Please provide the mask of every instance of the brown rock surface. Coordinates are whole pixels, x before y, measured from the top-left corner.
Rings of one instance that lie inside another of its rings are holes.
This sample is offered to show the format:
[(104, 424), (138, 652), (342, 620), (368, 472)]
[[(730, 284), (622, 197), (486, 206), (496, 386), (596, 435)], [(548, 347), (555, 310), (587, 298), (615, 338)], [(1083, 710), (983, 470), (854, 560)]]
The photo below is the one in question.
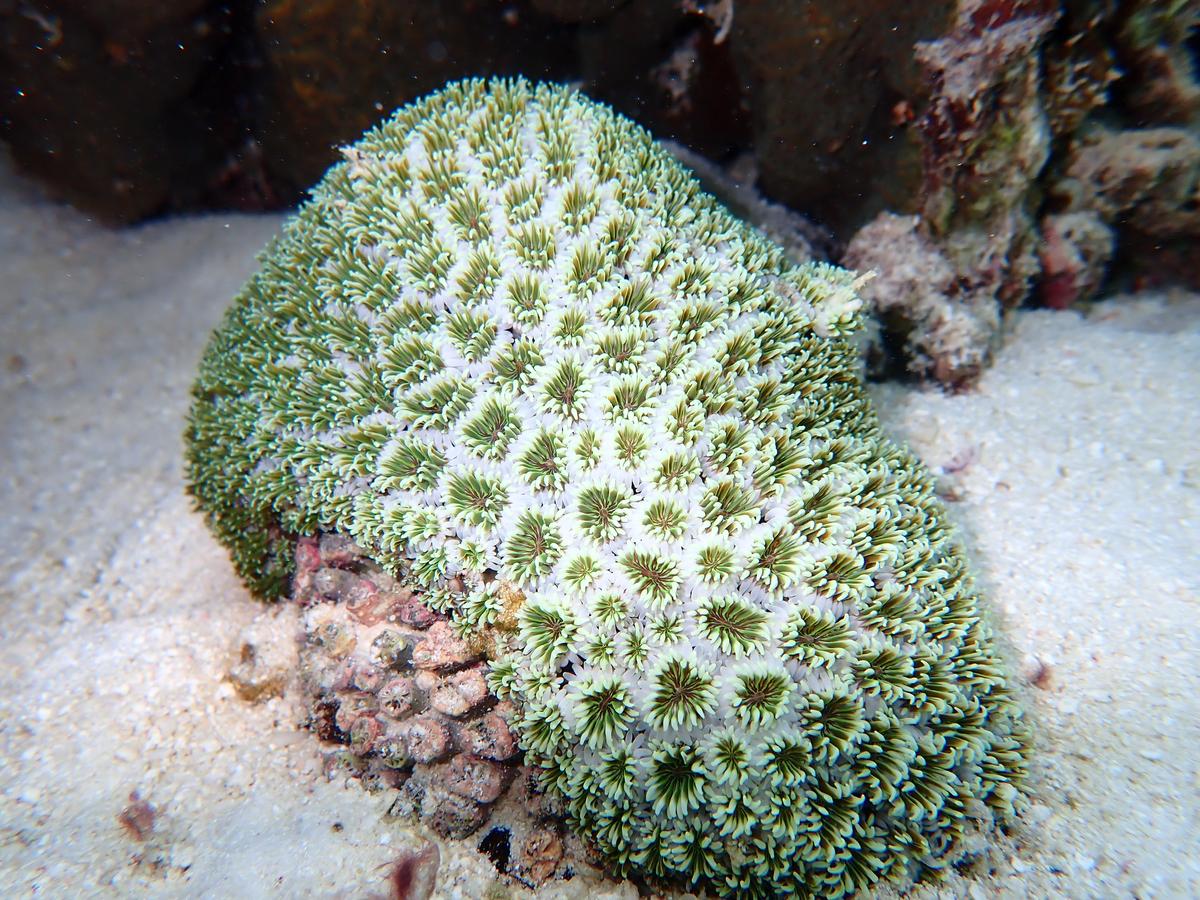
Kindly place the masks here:
[(232, 5), (193, 0), (147, 3), (134, 0), (37, 2), (5, 3), (0, 21), (0, 80), (7, 86), (0, 94), (0, 131), (20, 165), (53, 186), (54, 193), (111, 223), (130, 222), (179, 203), (190, 205), (219, 190), (212, 182), (229, 154), (245, 139), (236, 117), (213, 109), (234, 94), (232, 67), (225, 65), (236, 15)]
[(875, 0), (814, 0), (810, 2), (775, 1), (735, 5), (731, 41), (751, 112), (761, 186), (768, 195), (802, 211), (846, 235), (884, 208), (897, 212), (914, 211), (921, 179), (920, 147), (908, 124), (927, 99), (927, 82), (913, 55), (914, 42), (938, 38), (950, 28), (957, 3), (953, 0), (886, 5), (886, 14)]
[(1092, 210), (1109, 222), (1117, 220), (1149, 236), (1167, 238), (1182, 234), (1200, 237), (1200, 140), (1194, 130), (1176, 127), (1121, 130), (1097, 129), (1073, 145), (1065, 167), (1065, 175), (1053, 188), (1059, 200), (1072, 210)]
[(569, 30), (536, 12), (527, 2), (497, 3), (487, 0), (455, 0), (443, 3), (385, 0), (363, 0), (351, 4), (338, 0), (266, 0), (255, 9), (255, 28), (265, 67), (259, 93), (260, 138), (274, 178), (294, 197), (312, 185), (336, 158), (336, 145), (352, 140), (396, 107), (443, 86), (448, 81), (473, 75), (522, 74), (532, 79), (564, 77), (568, 72), (573, 45)]
[(542, 884), (553, 874), (564, 855), (563, 842), (555, 830), (543, 827), (531, 831), (522, 845), (518, 862), (519, 869), (523, 871), (527, 879), (536, 885)]
[(604, 19), (579, 29), (577, 37), (578, 69), (586, 91), (647, 128), (658, 138), (673, 140), (707, 156), (720, 159), (750, 146), (749, 116), (733, 56), (728, 21), (722, 17), (720, 9), (732, 9), (731, 0), (715, 3), (677, 3), (658, 0), (635, 0), (626, 4), (613, 3), (614, 11)]

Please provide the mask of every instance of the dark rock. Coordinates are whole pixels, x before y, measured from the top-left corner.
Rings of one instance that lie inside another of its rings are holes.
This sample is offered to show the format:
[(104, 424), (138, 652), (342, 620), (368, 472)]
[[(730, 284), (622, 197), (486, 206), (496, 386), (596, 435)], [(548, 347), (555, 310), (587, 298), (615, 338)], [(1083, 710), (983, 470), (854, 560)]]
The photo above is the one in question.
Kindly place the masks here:
[(533, 8), (564, 23), (577, 23), (590, 22), (608, 17), (622, 7), (628, 4), (630, 0), (530, 0)]
[(268, 0), (256, 6), (254, 20), (257, 41), (263, 55), (264, 70), (259, 84), (258, 125), (263, 148), (274, 182), (290, 197), (299, 197), (337, 157), (336, 146), (354, 139), (393, 109), (460, 77), (490, 74), (523, 74), (530, 78), (562, 79), (569, 70), (573, 47), (570, 29), (543, 16), (523, 2), (497, 3), (487, 0), (458, 0), (442, 3), (411, 4), (377, 0), (348, 3), (339, 0)]
[(636, 0), (618, 5), (610, 16), (578, 31), (578, 65), (584, 90), (651, 130), (656, 138), (676, 141), (694, 151), (719, 160), (751, 146), (749, 114), (734, 63), (728, 23), (702, 15), (699, 11), (730, 5), (726, 3), (695, 4), (662, 2), (658, 0)]
[(8, 4), (0, 22), (0, 79), (7, 87), (0, 95), (0, 127), (17, 163), (49, 184), (54, 193), (109, 222), (127, 223), (174, 205), (195, 205), (211, 193), (209, 182), (245, 139), (245, 130), (228, 101), (236, 92), (229, 56), (237, 17), (235, 6), (198, 0), (145, 3), (140, 0), (112, 0), (105, 2), (35, 0)]
[(1102, 4), (1091, 0), (1081, 0), (1065, 8), (1062, 22), (1046, 45), (1044, 56), (1043, 96), (1051, 129), (1057, 138), (1069, 137), (1078, 131), (1091, 114), (1109, 103), (1111, 86), (1122, 77), (1113, 50), (1099, 26), (1103, 20)]
[(1065, 309), (1081, 299), (1095, 296), (1102, 282), (1114, 249), (1113, 231), (1095, 211), (1080, 212), (1046, 216), (1041, 222), (1042, 242), (1039, 252), (1042, 270), (1042, 277), (1039, 288), (1041, 303), (1048, 308)]
[[(1059, 168), (1061, 174), (1050, 186), (1048, 194), (1058, 216), (1094, 216), (1116, 234), (1111, 268), (1117, 281), (1139, 287), (1163, 287), (1173, 284), (1200, 287), (1200, 271), (1194, 262), (1200, 254), (1200, 141), (1192, 129), (1170, 126), (1153, 128), (1123, 129), (1092, 127), (1072, 142)], [(1087, 269), (1087, 248), (1081, 245), (1079, 265), (1068, 261), (1066, 267)], [(1062, 289), (1061, 272), (1047, 285), (1051, 292)]]
[(456, 839), (465, 837), (473, 833), (488, 819), (489, 808), (462, 794), (453, 792), (437, 778), (428, 777), (425, 783), (425, 789), (419, 813), (421, 820), (442, 837)]
[(1095, 129), (1073, 145), (1065, 165), (1065, 176), (1052, 188), (1058, 199), (1069, 211), (1092, 210), (1109, 222), (1117, 221), (1152, 237), (1166, 238), (1181, 234), (1200, 236), (1200, 139), (1189, 129), (1170, 127), (1121, 130)]
[(768, 195), (806, 213), (846, 236), (883, 209), (907, 213), (916, 210), (922, 178), (920, 143), (911, 132), (911, 123), (928, 98), (928, 81), (914, 57), (914, 43), (938, 38), (950, 29), (957, 3), (950, 0), (880, 6), (875, 0), (813, 0), (809, 2), (776, 1), (736, 5), (731, 38), (735, 60), (749, 104), (762, 188)]
[(1200, 25), (1200, 3), (1195, 0), (1167, 3), (1156, 0), (1129, 0), (1115, 5), (1109, 16), (1117, 25), (1114, 43), (1123, 76), (1118, 90), (1120, 103), (1142, 123), (1196, 125), (1200, 114), (1200, 84), (1197, 80), (1195, 39)]

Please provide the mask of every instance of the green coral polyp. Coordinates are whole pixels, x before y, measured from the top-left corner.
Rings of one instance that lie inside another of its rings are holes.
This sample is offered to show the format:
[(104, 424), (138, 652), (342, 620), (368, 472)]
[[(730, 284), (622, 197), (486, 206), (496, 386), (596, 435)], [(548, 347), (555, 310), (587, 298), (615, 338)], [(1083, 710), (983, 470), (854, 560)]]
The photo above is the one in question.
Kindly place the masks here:
[[(828, 264), (791, 265), (780, 248), (732, 217), (638, 127), (565, 87), (478, 80), (455, 84), (401, 110), (346, 151), (274, 244), (218, 329), (202, 361), (187, 433), (189, 486), (240, 572), (261, 596), (285, 593), (295, 536), (320, 530), (348, 533), (384, 566), (418, 581), (463, 630), (490, 626), (496, 638), (489, 685), (519, 707), (515, 723), (527, 760), (562, 799), (574, 826), (620, 873), (638, 873), (730, 895), (836, 896), (933, 868), (964, 829), (966, 805), (1009, 816), (1025, 769), (1025, 729), (998, 665), (975, 590), (920, 463), (881, 434), (846, 339), (860, 318), (855, 277)], [(502, 608), (493, 575), (524, 593), (515, 629), (499, 630)]]

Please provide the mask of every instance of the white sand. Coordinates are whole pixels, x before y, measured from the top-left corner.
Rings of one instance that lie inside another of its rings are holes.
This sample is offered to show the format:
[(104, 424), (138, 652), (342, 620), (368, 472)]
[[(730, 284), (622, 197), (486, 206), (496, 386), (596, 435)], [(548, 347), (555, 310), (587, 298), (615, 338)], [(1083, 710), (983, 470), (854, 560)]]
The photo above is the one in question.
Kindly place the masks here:
[[(259, 706), (242, 702), (224, 679), (242, 629), (262, 612), (235, 580), (228, 562), (182, 494), (180, 437), (189, 384), (205, 339), (280, 219), (274, 216), (216, 216), (178, 220), (113, 234), (41, 199), (4, 169), (0, 176), (0, 446), (3, 455), (0, 606), (0, 896), (366, 896), (385, 893), (386, 864), (423, 838), (383, 817), (388, 798), (323, 778), (313, 738), (300, 728), (295, 693)], [(1031, 807), (1020, 827), (971, 870), (916, 892), (924, 897), (1200, 897), (1200, 448), (1200, 297), (1112, 301), (1087, 320), (1074, 313), (1023, 313), (998, 364), (975, 393), (954, 397), (891, 386), (877, 392), (888, 423), (934, 467), (970, 462), (944, 482), (961, 500), (951, 503), (1020, 671), (1028, 678), (1046, 665), (1049, 674), (1025, 693), (1039, 733)], [(442, 846), (440, 896), (518, 896), (462, 845)], [(116, 820), (134, 789), (160, 811), (152, 835), (140, 844)], [(558, 889), (566, 895), (601, 896), (599, 885), (577, 878)], [(294, 625), (285, 610), (271, 628), (286, 641)]]

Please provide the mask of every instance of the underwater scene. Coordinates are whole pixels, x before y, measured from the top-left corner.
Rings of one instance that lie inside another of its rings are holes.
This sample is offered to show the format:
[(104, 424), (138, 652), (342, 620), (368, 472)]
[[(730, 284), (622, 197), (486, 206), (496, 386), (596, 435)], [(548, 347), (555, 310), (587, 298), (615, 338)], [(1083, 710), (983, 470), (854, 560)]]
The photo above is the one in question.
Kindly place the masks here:
[(1200, 0), (710, 0), (235, 0), (16, 0), (0, 5), (0, 530), (9, 551), (0, 562), (0, 889), (3, 897), (430, 898), (1197, 898), (1200, 888)]

